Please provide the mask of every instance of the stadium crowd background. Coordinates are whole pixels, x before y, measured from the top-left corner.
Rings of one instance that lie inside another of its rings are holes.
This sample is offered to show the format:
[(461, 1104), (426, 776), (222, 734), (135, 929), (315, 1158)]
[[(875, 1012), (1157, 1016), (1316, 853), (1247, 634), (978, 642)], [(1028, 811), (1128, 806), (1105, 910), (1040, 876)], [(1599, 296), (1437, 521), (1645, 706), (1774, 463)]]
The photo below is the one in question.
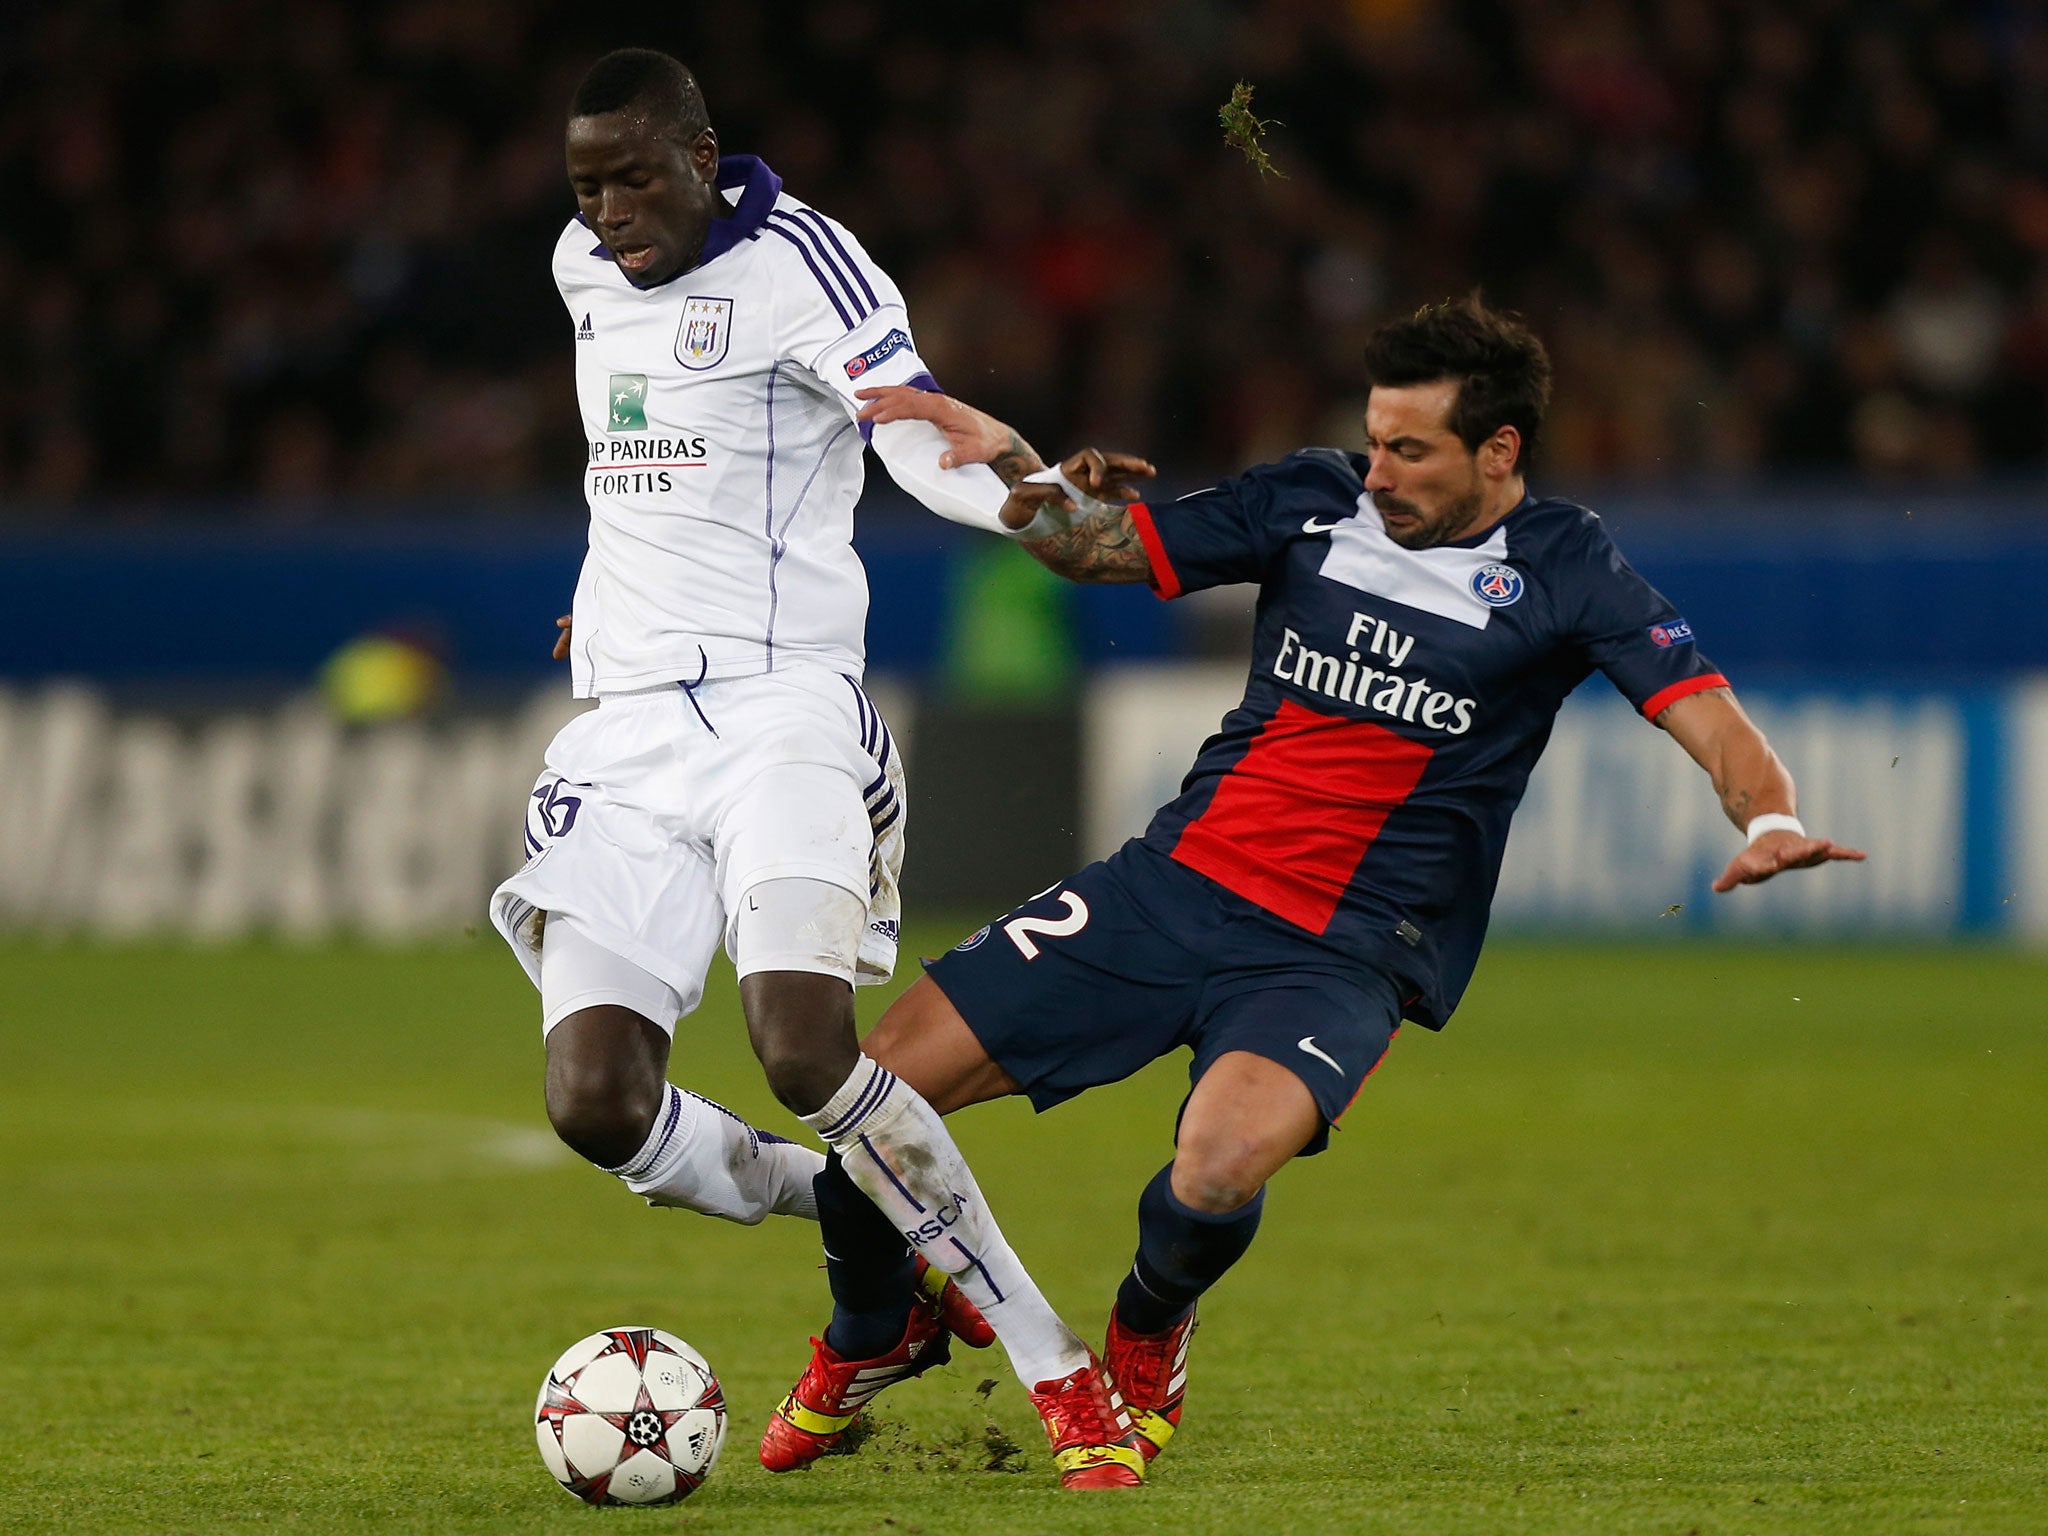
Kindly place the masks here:
[[(315, 516), (324, 503), (572, 495), (582, 455), (548, 250), (571, 205), (560, 169), (560, 118), (575, 77), (598, 50), (632, 41), (671, 48), (698, 69), (726, 150), (762, 154), (795, 192), (849, 223), (907, 290), (922, 349), (942, 381), (1055, 446), (1096, 439), (1199, 474), (1356, 433), (1360, 339), (1379, 317), (1471, 285), (1526, 312), (1554, 346), (1561, 382), (1545, 455), (1556, 478), (1577, 482), (1823, 470), (1882, 480), (1958, 479), (2043, 466), (2048, 430), (2048, 19), (2029, 6), (1916, 0), (1267, 0), (1071, 0), (1020, 7), (908, 7), (863, 0), (677, 8), (627, 24), (549, 0), (171, 0), (164, 2), (10, 5), (0, 26), (0, 390), (0, 516), (40, 519), (77, 504), (239, 505), (267, 516)], [(1221, 139), (1215, 111), (1238, 78), (1253, 82), (1283, 179), (1261, 179)]]

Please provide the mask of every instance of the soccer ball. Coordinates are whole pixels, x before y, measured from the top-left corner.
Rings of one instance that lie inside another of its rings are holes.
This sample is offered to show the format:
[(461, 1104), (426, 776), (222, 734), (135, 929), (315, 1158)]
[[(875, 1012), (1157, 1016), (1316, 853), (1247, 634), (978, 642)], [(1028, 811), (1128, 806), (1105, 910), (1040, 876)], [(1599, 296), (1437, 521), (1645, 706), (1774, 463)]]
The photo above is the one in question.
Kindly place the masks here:
[(721, 1386), (705, 1358), (679, 1337), (651, 1327), (620, 1327), (591, 1335), (564, 1351), (543, 1381), (536, 1407), (536, 1432), (541, 1458), (563, 1489), (590, 1504), (656, 1505), (680, 1501), (698, 1488), (714, 1466), (726, 1433), (726, 1409)]

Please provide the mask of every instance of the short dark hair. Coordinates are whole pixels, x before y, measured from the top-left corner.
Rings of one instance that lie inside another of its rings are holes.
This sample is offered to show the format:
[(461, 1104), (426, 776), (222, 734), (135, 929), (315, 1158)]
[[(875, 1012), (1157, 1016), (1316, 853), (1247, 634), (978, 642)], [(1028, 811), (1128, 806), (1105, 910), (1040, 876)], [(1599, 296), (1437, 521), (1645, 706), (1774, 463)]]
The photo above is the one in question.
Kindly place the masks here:
[(598, 59), (585, 74), (574, 95), (569, 114), (572, 118), (631, 111), (644, 116), (657, 130), (686, 145), (711, 126), (700, 87), (691, 72), (679, 60), (656, 50), (634, 48), (614, 51)]
[(1382, 325), (1366, 342), (1365, 366), (1372, 385), (1403, 387), (1456, 379), (1460, 385), (1446, 422), (1471, 452), (1505, 425), (1514, 425), (1522, 441), (1516, 469), (1525, 469), (1534, 451), (1549, 400), (1552, 368), (1544, 345), (1515, 313), (1488, 309), (1476, 295), (1423, 306), (1411, 315)]

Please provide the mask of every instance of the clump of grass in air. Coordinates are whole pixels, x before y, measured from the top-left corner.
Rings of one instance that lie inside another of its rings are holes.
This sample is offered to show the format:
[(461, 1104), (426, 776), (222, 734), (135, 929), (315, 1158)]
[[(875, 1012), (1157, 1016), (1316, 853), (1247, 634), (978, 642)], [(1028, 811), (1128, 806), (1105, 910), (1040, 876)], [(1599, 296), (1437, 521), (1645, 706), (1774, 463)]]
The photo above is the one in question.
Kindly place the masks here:
[(1261, 141), (1264, 133), (1275, 121), (1257, 117), (1251, 109), (1253, 86), (1240, 80), (1234, 85), (1229, 99), (1219, 110), (1219, 120), (1224, 130), (1225, 142), (1240, 151), (1262, 176), (1270, 175), (1286, 180), (1286, 174), (1273, 164)]

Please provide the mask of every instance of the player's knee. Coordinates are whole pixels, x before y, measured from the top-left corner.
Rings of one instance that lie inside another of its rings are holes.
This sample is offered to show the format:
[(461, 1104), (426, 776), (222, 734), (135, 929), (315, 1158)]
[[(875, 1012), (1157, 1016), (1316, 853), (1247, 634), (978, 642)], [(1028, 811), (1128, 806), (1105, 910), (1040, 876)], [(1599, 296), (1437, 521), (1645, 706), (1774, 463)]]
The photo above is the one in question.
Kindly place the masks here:
[(854, 1059), (825, 1059), (827, 1055), (785, 1035), (758, 1045), (759, 1057), (767, 1083), (778, 1102), (797, 1115), (813, 1114), (826, 1105), (851, 1072)]
[(1270, 1155), (1254, 1136), (1223, 1135), (1182, 1142), (1175, 1154), (1171, 1183), (1174, 1195), (1183, 1204), (1210, 1214), (1224, 1214), (1241, 1208), (1258, 1194), (1269, 1172)]
[(823, 1107), (847, 1080), (859, 1058), (850, 985), (832, 976), (802, 972), (754, 973), (742, 978), (741, 987), (751, 1041), (769, 1087), (780, 1103), (798, 1115), (813, 1114)]
[(545, 1108), (558, 1137), (581, 1156), (604, 1169), (627, 1165), (645, 1144), (663, 1100), (665, 1081), (658, 1079), (646, 1081), (643, 1074), (606, 1063), (590, 1063), (548, 1073)]

